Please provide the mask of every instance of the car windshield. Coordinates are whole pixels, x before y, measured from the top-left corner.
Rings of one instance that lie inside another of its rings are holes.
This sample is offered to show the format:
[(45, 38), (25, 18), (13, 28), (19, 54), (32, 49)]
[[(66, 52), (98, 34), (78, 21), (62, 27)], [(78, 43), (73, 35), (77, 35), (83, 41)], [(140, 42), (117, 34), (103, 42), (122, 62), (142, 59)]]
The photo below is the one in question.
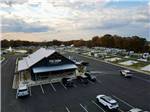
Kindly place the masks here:
[(117, 103), (110, 103), (113, 105), (117, 105)]
[(108, 96), (103, 96), (102, 98), (109, 102), (113, 99), (112, 98)]
[(127, 73), (131, 73), (131, 72), (126, 70), (127, 71), (123, 71)]
[(19, 90), (19, 92), (23, 92), (28, 90), (26, 89), (23, 89)]

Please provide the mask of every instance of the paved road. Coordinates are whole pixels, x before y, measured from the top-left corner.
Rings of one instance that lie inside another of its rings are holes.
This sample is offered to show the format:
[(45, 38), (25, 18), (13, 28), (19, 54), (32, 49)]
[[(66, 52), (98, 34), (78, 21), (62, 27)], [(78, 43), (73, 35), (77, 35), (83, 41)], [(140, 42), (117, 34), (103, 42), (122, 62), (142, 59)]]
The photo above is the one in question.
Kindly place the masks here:
[(14, 72), (15, 66), (15, 62), (16, 58), (15, 57), (11, 57), (9, 58), (2, 63), (1, 68), (1, 89), (2, 93), (1, 91), (2, 105), (2, 112), (10, 112), (14, 110), (16, 103), (15, 99), (14, 101), (15, 97), (16, 91), (12, 89), (13, 74)]
[[(75, 81), (75, 88), (65, 89), (61, 83), (50, 84), (32, 87), (30, 88), (31, 96), (26, 97), (22, 99), (16, 99), (16, 90), (12, 90), (12, 84), (13, 76), (15, 65), (15, 57), (11, 57), (2, 64), (2, 112), (107, 112), (107, 110), (105, 109), (100, 105), (95, 104), (95, 96), (99, 94), (105, 94), (110, 95), (115, 98), (119, 102), (121, 110), (126, 111), (132, 108), (133, 106), (136, 107), (142, 108), (150, 111), (150, 83), (146, 80), (149, 80), (150, 78), (149, 76), (135, 72), (135, 77), (131, 79), (125, 79), (121, 77), (118, 71), (121, 68), (107, 64), (89, 59), (73, 54), (76, 58), (81, 59), (82, 59), (89, 62), (90, 64), (89, 69), (93, 71), (99, 71), (101, 72), (95, 74), (93, 74), (97, 76), (98, 83), (94, 83), (90, 82), (88, 85), (84, 85), (80, 84)], [(104, 109), (105, 111), (102, 110)]]
[(68, 53), (68, 55), (72, 55), (72, 57), (74, 57), (80, 60), (84, 60), (90, 63), (90, 66), (87, 68), (93, 71), (99, 71), (104, 72), (98, 75), (98, 76), (103, 83), (103, 87), (114, 94), (123, 99), (124, 99), (136, 107), (143, 108), (150, 110), (150, 75), (148, 75), (141, 73), (133, 71), (134, 75), (132, 79), (124, 79), (124, 78), (120, 76), (119, 70), (123, 69), (123, 68), (109, 64), (95, 60), (83, 57), (83, 56), (76, 54), (72, 53)]

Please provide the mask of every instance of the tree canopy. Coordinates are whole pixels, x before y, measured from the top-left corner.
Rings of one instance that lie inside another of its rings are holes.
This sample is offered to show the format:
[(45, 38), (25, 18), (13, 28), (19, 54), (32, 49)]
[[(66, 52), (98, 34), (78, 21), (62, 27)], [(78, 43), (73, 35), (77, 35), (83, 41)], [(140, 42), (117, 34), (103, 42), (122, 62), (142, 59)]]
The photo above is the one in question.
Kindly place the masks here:
[(61, 46), (59, 45), (63, 44), (67, 46), (72, 45), (72, 44), (77, 47), (83, 46), (92, 47), (103, 47), (114, 48), (118, 48), (122, 49), (131, 50), (137, 52), (150, 52), (150, 48), (146, 39), (137, 36), (127, 37), (122, 37), (117, 35), (113, 35), (107, 34), (106, 35), (99, 37), (101, 36), (95, 36), (90, 40), (84, 41), (86, 40), (80, 39), (81, 40), (76, 40), (64, 41), (56, 40), (45, 42), (32, 42), (28, 41), (14, 40), (9, 40), (11, 41), (5, 40), (1, 40), (1, 47), (4, 48), (11, 46), (11, 47), (28, 46), (50, 46), (54, 45)]

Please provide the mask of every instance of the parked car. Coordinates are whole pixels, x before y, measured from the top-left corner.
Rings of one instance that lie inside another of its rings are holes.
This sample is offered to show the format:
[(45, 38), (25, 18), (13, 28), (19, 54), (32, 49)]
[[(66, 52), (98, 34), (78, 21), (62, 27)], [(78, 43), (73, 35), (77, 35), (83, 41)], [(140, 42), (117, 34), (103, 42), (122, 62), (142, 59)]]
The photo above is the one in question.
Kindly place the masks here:
[(27, 85), (25, 84), (19, 84), (19, 88), (17, 90), (17, 96), (20, 97), (26, 96), (29, 95), (29, 90)]
[(138, 108), (134, 108), (128, 111), (129, 112), (147, 112), (149, 111), (144, 111), (141, 109)]
[(121, 75), (123, 75), (125, 77), (132, 77), (132, 75), (131, 71), (127, 70), (120, 70)]
[(87, 77), (87, 79), (93, 82), (97, 81), (96, 80), (96, 77), (91, 75), (90, 72), (86, 72), (85, 74)]
[(63, 78), (62, 81), (63, 85), (67, 87), (73, 87), (74, 84), (71, 78)]
[(77, 80), (81, 83), (86, 84), (88, 84), (88, 81), (86, 75), (85, 77), (81, 76), (77, 76)]
[(116, 100), (115, 100), (109, 96), (103, 95), (98, 95), (96, 98), (98, 102), (105, 106), (106, 107), (111, 110), (116, 109), (116, 111), (119, 107), (119, 106)]
[(89, 64), (89, 63), (85, 61), (80, 62), (83, 64), (81, 65), (88, 66)]

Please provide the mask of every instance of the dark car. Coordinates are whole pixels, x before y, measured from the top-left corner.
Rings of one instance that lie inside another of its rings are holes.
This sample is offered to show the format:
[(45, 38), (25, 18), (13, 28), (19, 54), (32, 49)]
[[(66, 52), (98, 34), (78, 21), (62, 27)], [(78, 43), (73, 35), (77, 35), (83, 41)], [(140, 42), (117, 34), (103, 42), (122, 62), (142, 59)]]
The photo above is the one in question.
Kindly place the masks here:
[(74, 83), (73, 83), (72, 79), (68, 78), (63, 78), (62, 81), (63, 85), (67, 87), (73, 87)]
[(77, 76), (77, 80), (81, 83), (85, 84), (89, 84), (88, 83), (87, 77)]
[(83, 64), (81, 65), (88, 66), (89, 64), (89, 63), (84, 61), (80, 62)]
[(86, 72), (85, 74), (87, 77), (87, 79), (93, 82), (96, 82), (96, 77), (91, 75), (89, 72)]

